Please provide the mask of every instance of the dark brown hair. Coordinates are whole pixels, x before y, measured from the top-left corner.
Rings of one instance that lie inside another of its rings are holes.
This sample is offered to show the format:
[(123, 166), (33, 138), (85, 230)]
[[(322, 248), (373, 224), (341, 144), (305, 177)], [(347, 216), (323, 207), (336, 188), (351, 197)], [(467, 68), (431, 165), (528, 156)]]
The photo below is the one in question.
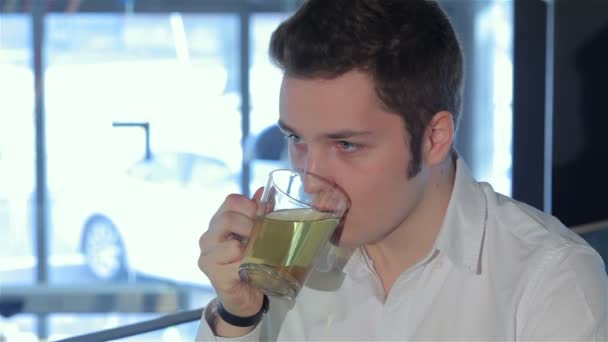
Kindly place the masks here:
[(353, 70), (359, 70), (368, 73), (373, 78), (377, 95), (387, 109), (402, 116), (405, 126), (411, 137), (410, 142), (412, 157), (409, 173), (412, 177), (420, 171), (422, 139), (425, 129), (434, 114), (440, 111), (450, 111), (457, 124), (461, 104), (463, 75), (463, 59), (461, 47), (448, 17), (435, 1), (427, 0), (308, 0), (288, 19), (281, 24), (273, 33), (270, 44), (270, 57), (288, 76), (300, 78), (334, 78)]

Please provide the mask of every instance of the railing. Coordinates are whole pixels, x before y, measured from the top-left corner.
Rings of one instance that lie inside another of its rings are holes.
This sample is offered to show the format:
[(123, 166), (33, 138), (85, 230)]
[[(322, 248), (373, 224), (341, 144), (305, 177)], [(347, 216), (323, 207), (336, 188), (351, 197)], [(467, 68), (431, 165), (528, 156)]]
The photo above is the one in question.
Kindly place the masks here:
[(197, 321), (201, 318), (204, 308), (192, 310), (167, 315), (156, 319), (123, 326), (100, 331), (69, 338), (57, 341), (55, 342), (98, 342), (115, 340), (146, 333), (193, 321)]
[(604, 221), (599, 221), (586, 224), (579, 225), (571, 227), (571, 229), (575, 232), (580, 235), (599, 231), (606, 230), (608, 229), (608, 220), (602, 220)]
[(0, 287), (0, 316), (9, 317), (19, 314), (37, 314), (80, 313), (84, 314), (104, 312), (121, 313), (168, 313), (165, 316), (147, 321), (69, 338), (61, 341), (108, 341), (136, 335), (200, 319), (203, 309), (175, 312), (186, 306), (187, 296), (185, 292), (177, 286), (164, 284), (140, 284), (136, 285), (122, 284), (98, 284), (83, 286), (53, 286), (49, 285), (33, 286), (18, 286)]
[[(20, 313), (83, 313), (100, 312), (100, 308), (90, 304), (92, 299), (98, 304), (101, 302), (105, 303), (102, 309), (107, 312), (174, 312), (184, 305), (185, 297), (173, 286), (156, 285), (148, 286), (108, 285), (89, 287), (51, 287), (47, 286), (29, 287), (0, 288), (0, 315), (8, 317)], [(63, 339), (55, 342), (86, 342), (109, 341), (133, 336), (171, 327), (177, 325), (200, 320), (204, 308), (168, 314), (159, 318)], [(602, 231), (608, 232), (608, 220), (572, 227), (570, 228), (580, 235), (596, 233)], [(608, 265), (608, 255), (602, 255), (605, 259)]]
[(172, 313), (185, 306), (185, 294), (181, 293), (177, 287), (168, 285), (160, 284), (131, 285), (127, 284), (96, 284), (83, 286), (79, 285), (65, 286), (44, 285), (30, 286), (6, 286), (0, 287), (0, 314), (7, 317), (19, 313), (49, 314), (58, 313), (83, 313), (106, 312), (135, 313)]

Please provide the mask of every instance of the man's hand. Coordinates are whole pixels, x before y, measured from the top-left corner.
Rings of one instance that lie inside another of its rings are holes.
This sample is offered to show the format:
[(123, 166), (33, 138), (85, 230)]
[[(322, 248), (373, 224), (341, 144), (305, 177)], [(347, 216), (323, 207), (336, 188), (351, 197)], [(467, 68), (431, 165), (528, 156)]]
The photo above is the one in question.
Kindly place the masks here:
[[(261, 290), (251, 287), (240, 279), (238, 271), (245, 247), (245, 242), (249, 237), (254, 226), (258, 207), (257, 203), (262, 193), (263, 187), (256, 191), (252, 199), (236, 194), (228, 195), (223, 203), (210, 221), (209, 228), (199, 239), (200, 255), (198, 262), (199, 267), (207, 276), (211, 282), (223, 307), (231, 314), (245, 317), (254, 315), (261, 309), (263, 301), (263, 294)], [(231, 337), (243, 336), (253, 330), (255, 326), (242, 328), (230, 325), (216, 315), (216, 325), (211, 327), (218, 336)]]

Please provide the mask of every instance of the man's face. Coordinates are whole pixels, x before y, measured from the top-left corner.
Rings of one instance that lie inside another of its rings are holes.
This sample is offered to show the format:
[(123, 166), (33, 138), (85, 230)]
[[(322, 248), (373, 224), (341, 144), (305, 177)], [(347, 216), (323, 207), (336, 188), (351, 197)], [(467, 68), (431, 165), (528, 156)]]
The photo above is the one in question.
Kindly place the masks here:
[(401, 117), (385, 110), (375, 93), (372, 80), (364, 73), (353, 71), (331, 80), (319, 79), (302, 79), (285, 77), (281, 86), (279, 123), (289, 140), (289, 153), (293, 167), (308, 170), (331, 180), (343, 188), (351, 199), (352, 205), (347, 215), (339, 244), (350, 246), (358, 246), (379, 241), (386, 237), (412, 213), (422, 198), (423, 188), (428, 176), (423, 163), (422, 171), (412, 178), (408, 178), (408, 165), (411, 159), (409, 140)]

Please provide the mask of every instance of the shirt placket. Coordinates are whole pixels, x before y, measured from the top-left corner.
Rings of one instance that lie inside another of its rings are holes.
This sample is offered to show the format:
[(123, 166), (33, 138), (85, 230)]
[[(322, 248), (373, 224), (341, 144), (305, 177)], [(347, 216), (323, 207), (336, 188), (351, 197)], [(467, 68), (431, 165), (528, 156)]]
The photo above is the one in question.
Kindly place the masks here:
[(407, 271), (400, 276), (392, 288), (382, 309), (382, 316), (381, 323), (382, 327), (380, 330), (381, 335), (379, 339), (386, 340), (398, 340), (403, 341), (409, 334), (409, 326), (412, 298), (415, 293), (416, 286), (425, 266), (419, 265), (414, 268)]

